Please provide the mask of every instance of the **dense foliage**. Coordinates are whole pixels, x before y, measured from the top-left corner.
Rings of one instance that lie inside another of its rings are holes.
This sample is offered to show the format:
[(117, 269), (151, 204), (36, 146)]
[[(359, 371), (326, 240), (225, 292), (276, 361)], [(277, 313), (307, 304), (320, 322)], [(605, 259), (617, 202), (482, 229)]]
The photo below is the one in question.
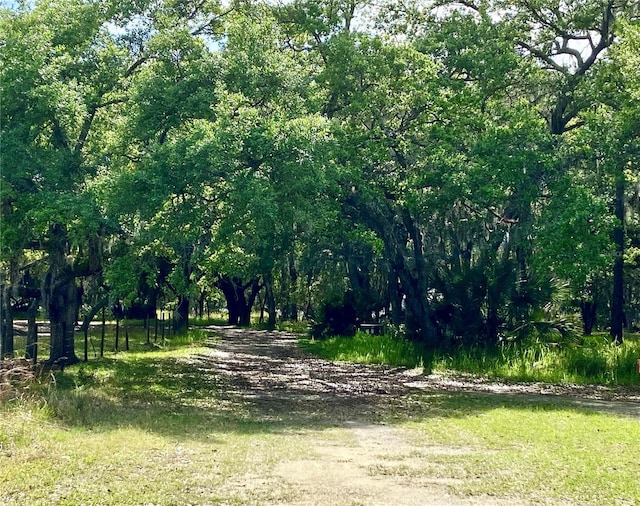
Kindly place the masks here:
[(88, 322), (106, 305), (116, 313), (172, 309), (177, 332), (187, 328), (190, 315), (225, 305), (232, 324), (248, 324), (253, 309), (273, 327), (278, 319), (310, 319), (318, 334), (351, 333), (362, 322), (384, 321), (430, 349), (458, 345), (487, 345), (526, 339), (561, 341), (579, 324), (587, 335), (595, 328), (608, 329), (614, 343), (640, 321), (640, 21), (637, 2), (590, 0), (575, 2), (493, 0), (482, 2), (318, 0), (218, 2), (214, 0), (40, 0), (20, 2), (0, 10), (1, 112), (1, 257), (2, 355), (13, 355), (14, 313), (24, 310), (32, 323), (40, 306), (51, 323), (51, 360), (75, 361), (74, 330), (78, 321)]

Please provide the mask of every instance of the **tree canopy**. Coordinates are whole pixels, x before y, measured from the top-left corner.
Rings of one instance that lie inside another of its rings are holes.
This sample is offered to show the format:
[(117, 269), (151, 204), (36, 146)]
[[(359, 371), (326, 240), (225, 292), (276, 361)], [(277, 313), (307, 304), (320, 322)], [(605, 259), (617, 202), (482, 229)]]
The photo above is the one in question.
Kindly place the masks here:
[(608, 328), (615, 342), (640, 321), (640, 141), (640, 16), (636, 2), (495, 0), (484, 2), (395, 2), (295, 0), (291, 2), (184, 0), (35, 0), (0, 9), (1, 155), (2, 355), (13, 354), (13, 313), (31, 301), (43, 307), (52, 329), (51, 360), (76, 360), (72, 334), (80, 317), (103, 303), (172, 308), (177, 332), (186, 328), (196, 301), (221, 293), (232, 324), (249, 324), (251, 311), (262, 301), (271, 327), (280, 318), (306, 318), (330, 334), (336, 315), (349, 321), (340, 331), (382, 318), (430, 347), (496, 343), (536, 332), (538, 322), (580, 322), (587, 334), (595, 327)]

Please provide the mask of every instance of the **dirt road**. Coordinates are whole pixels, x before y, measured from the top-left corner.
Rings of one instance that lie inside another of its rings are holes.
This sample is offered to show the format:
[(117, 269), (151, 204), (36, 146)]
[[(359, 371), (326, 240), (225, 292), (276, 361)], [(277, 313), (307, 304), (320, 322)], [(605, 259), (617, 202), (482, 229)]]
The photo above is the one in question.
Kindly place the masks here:
[(450, 476), (425, 475), (418, 472), (434, 456), (450, 455), (465, 450), (445, 447), (416, 447), (412, 442), (411, 431), (388, 421), (398, 412), (420, 415), (425, 403), (415, 402), (415, 396), (430, 393), (464, 391), (489, 396), (518, 396), (519, 401), (536, 405), (550, 403), (609, 412), (640, 418), (640, 397), (628, 392), (604, 388), (555, 386), (537, 384), (508, 385), (467, 378), (425, 376), (416, 371), (378, 366), (365, 366), (343, 363), (330, 363), (305, 353), (296, 345), (296, 337), (286, 333), (243, 330), (229, 327), (211, 327), (219, 337), (213, 345), (214, 349), (203, 365), (218, 378), (222, 394), (229, 402), (243, 407), (252, 420), (304, 429), (314, 427), (313, 447), (307, 449), (313, 457), (282, 461), (268, 479), (257, 483), (249, 476), (244, 482), (231, 484), (236, 491), (240, 488), (270, 487), (269, 482), (278, 481), (299, 491), (295, 500), (285, 503), (299, 505), (410, 505), (529, 504), (513, 498), (477, 497), (461, 497), (448, 493), (457, 480)]

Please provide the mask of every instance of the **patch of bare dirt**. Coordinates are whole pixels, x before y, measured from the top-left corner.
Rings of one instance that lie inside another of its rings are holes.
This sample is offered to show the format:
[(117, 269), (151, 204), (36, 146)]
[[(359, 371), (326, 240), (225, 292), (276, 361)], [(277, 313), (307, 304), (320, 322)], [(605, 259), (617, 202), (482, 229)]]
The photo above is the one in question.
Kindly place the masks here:
[(553, 385), (541, 383), (507, 383), (487, 380), (469, 375), (444, 376), (436, 374), (424, 375), (418, 370), (341, 362), (332, 363), (310, 355), (297, 347), (297, 336), (283, 332), (256, 331), (229, 327), (210, 327), (221, 338), (215, 343), (213, 355), (217, 360), (212, 364), (227, 396), (246, 405), (252, 413), (267, 419), (288, 419), (340, 423), (356, 420), (360, 423), (379, 421), (400, 403), (410, 402), (410, 394), (420, 392), (468, 392), (517, 397), (524, 402), (560, 402), (569, 406), (640, 417), (640, 390), (628, 388), (590, 385)]
[(467, 376), (448, 377), (435, 375), (425, 376), (414, 370), (343, 363), (331, 363), (305, 353), (297, 345), (297, 336), (288, 333), (246, 330), (229, 327), (210, 327), (219, 337), (201, 365), (215, 375), (222, 396), (231, 404), (242, 407), (252, 421), (280, 425), (292, 432), (313, 430), (307, 456), (281, 461), (273, 471), (259, 478), (247, 476), (243, 482), (231, 485), (236, 489), (274, 490), (274, 487), (295, 492), (281, 497), (264, 498), (261, 504), (320, 505), (482, 505), (529, 504), (516, 498), (470, 497), (455, 495), (451, 491), (467, 477), (462, 470), (460, 476), (438, 473), (435, 456), (444, 456), (472, 450), (435, 446), (415, 446), (408, 429), (386, 423), (397, 412), (404, 413), (404, 419), (440, 414), (429, 411), (435, 402), (419, 402), (419, 397), (432, 395), (434, 401), (444, 393), (471, 392), (477, 395), (516, 397), (520, 402), (536, 405), (549, 401), (565, 406), (611, 412), (640, 418), (640, 396), (638, 392), (600, 387), (498, 383)]

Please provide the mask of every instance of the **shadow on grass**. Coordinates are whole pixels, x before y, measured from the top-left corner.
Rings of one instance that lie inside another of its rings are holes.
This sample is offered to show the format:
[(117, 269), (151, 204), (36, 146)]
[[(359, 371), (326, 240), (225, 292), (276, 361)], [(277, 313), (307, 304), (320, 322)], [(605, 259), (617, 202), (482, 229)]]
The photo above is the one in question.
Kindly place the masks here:
[(47, 402), (60, 423), (72, 427), (82, 427), (95, 430), (133, 427), (165, 436), (179, 438), (187, 437), (204, 438), (212, 432), (232, 430), (241, 433), (251, 433), (258, 430), (241, 408), (221, 401), (217, 395), (218, 389), (215, 377), (200, 370), (197, 356), (187, 358), (161, 357), (156, 356), (129, 358), (123, 356), (116, 358), (106, 358), (74, 366), (56, 374), (54, 387), (47, 391)]
[(505, 408), (519, 410), (591, 410), (593, 406), (577, 404), (569, 399), (554, 397), (415, 389), (406, 384), (410, 382), (405, 369), (330, 362), (309, 355), (296, 346), (296, 336), (287, 333), (216, 327), (221, 339), (205, 350), (182, 356), (169, 351), (108, 358), (77, 365), (58, 375), (56, 387), (50, 392), (48, 401), (60, 422), (70, 426), (103, 429), (133, 427), (175, 438), (211, 439), (211, 433), (257, 434), (307, 430), (315, 431), (354, 424), (398, 423), (431, 419), (474, 416), (494, 409)]

